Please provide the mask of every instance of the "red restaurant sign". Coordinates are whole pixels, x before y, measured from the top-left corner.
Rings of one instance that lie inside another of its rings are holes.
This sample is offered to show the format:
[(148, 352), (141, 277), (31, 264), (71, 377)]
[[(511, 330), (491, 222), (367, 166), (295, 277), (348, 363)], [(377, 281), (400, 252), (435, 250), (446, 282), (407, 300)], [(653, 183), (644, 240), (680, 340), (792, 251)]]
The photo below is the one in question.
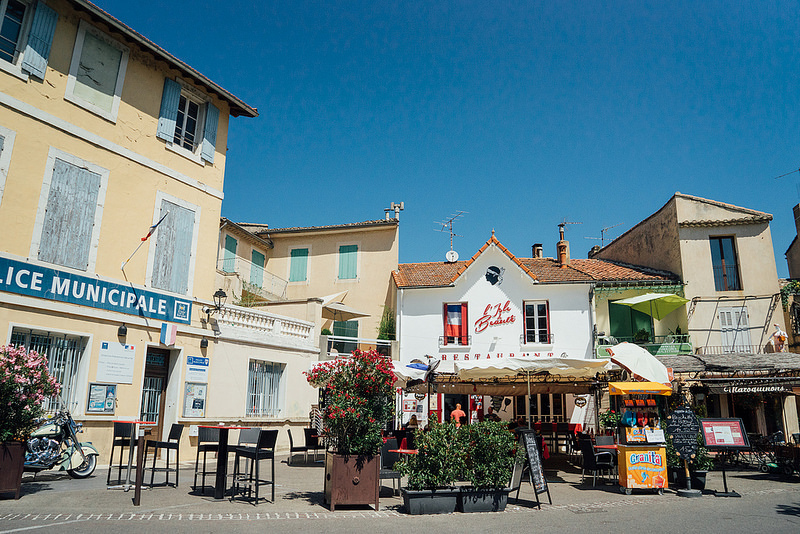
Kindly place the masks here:
[(515, 322), (516, 318), (512, 313), (509, 299), (504, 304), (500, 303), (492, 305), (492, 304), (487, 305), (482, 316), (475, 321), (474, 329), (476, 333), (480, 333), (490, 326), (496, 326), (513, 323)]

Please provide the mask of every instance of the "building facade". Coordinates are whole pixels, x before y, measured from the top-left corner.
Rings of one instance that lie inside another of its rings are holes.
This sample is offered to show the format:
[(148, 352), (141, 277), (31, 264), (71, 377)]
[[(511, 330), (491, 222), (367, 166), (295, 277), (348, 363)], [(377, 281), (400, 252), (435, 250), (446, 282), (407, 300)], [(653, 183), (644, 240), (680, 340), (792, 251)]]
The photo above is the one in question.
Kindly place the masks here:
[[(0, 252), (0, 339), (7, 344), (21, 344), (45, 353), (63, 386), (63, 399), (85, 427), (87, 439), (99, 446), (102, 461), (107, 458), (113, 420), (142, 418), (158, 422), (154, 435), (165, 436), (171, 423), (195, 421), (207, 406), (206, 383), (214, 370), (214, 345), (204, 346), (203, 340), (213, 336), (202, 308), (212, 305), (218, 224), (222, 200), (229, 117), (257, 117), (256, 110), (88, 1), (3, 1), (3, 42), (0, 54), (0, 223), (4, 229)], [(183, 444), (189, 446), (189, 433), (184, 433)]]

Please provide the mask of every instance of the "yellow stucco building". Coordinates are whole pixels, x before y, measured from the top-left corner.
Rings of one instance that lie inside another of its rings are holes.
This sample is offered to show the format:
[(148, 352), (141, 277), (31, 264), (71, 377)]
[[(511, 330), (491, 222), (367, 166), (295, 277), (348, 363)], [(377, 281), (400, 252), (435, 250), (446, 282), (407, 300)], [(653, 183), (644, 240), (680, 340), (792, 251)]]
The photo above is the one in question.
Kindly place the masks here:
[[(85, 439), (94, 442), (101, 454), (100, 464), (107, 463), (113, 420), (144, 417), (158, 421), (157, 434), (164, 437), (173, 422), (189, 423), (205, 416), (208, 376), (214, 373), (214, 344), (202, 341), (213, 336), (203, 308), (213, 306), (218, 227), (221, 208), (229, 117), (257, 117), (256, 110), (90, 2), (59, 0), (9, 0), (0, 4), (4, 40), (0, 49), (0, 343), (25, 345), (48, 354), (51, 368), (63, 384), (63, 399), (86, 428)], [(185, 432), (181, 443), (190, 445), (189, 432)], [(154, 224), (158, 228), (143, 241)]]

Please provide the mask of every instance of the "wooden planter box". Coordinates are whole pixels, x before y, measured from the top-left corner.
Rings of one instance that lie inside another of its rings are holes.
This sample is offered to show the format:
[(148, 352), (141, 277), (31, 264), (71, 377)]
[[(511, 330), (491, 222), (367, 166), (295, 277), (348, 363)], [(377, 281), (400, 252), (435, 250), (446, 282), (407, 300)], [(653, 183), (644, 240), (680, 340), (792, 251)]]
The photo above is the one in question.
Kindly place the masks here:
[(469, 488), (462, 487), (459, 492), (458, 505), (459, 511), (467, 513), (474, 512), (501, 512), (505, 510), (508, 500), (508, 496), (511, 490), (510, 488), (485, 489)]
[(446, 514), (456, 512), (460, 493), (458, 488), (440, 488), (432, 490), (413, 490), (403, 489), (401, 490), (406, 511), (411, 515), (436, 514)]
[(379, 489), (380, 457), (376, 455), (372, 456), (346, 456), (327, 451), (325, 463), (324, 498), (332, 512), (337, 505), (374, 505), (375, 510), (379, 511)]
[(25, 445), (21, 442), (5, 442), (0, 444), (0, 493), (14, 492), (15, 499), (19, 499), (24, 466), (25, 452)]

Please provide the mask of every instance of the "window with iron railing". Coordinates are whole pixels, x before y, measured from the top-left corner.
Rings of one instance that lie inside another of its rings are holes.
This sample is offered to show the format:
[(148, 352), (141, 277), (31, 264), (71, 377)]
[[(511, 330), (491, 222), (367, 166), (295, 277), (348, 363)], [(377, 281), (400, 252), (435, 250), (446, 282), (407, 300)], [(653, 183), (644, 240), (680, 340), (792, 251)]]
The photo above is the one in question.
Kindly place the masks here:
[(250, 360), (249, 366), (246, 417), (278, 417), (283, 409), (283, 381), (285, 365), (278, 363), (254, 360)]
[(710, 237), (712, 264), (716, 291), (730, 291), (742, 289), (739, 274), (737, 256), (735, 246), (734, 237)]
[[(47, 357), (49, 371), (61, 385), (61, 397), (70, 409), (76, 396), (76, 379), (79, 362), (86, 345), (86, 338), (67, 334), (34, 331), (20, 328), (13, 328), (10, 342), (11, 346), (22, 346), (29, 350), (33, 350)], [(54, 411), (60, 408), (58, 397), (52, 397), (44, 401), (44, 406), (47, 411)]]

